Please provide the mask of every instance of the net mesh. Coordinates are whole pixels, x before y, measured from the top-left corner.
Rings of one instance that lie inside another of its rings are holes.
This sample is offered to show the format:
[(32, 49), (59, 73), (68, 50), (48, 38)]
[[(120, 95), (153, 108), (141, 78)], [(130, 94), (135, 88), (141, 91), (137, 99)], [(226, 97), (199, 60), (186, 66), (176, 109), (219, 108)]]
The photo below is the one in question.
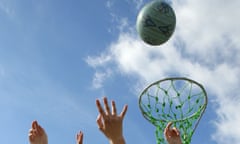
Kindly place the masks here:
[(142, 113), (144, 117), (154, 125), (157, 127), (155, 133), (157, 141), (157, 144), (166, 144), (167, 142), (165, 141), (163, 132), (168, 122), (172, 122), (175, 127), (180, 131), (182, 142), (184, 144), (190, 144), (192, 136), (198, 123), (202, 116), (206, 108), (207, 104), (207, 96), (206, 92), (201, 84), (200, 84), (195, 81), (186, 78), (177, 77), (173, 78), (167, 78), (156, 82), (147, 87), (141, 94), (139, 98), (139, 106)]

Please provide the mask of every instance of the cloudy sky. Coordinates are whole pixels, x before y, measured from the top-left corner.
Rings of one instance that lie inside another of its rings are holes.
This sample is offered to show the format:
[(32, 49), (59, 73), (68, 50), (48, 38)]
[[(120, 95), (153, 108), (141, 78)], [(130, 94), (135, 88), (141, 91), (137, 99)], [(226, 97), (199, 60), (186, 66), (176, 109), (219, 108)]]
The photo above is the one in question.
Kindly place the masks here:
[(151, 0), (94, 0), (90, 1), (72, 0), (0, 0), (0, 135), (1, 143), (28, 143), (27, 136), (32, 120), (37, 120), (47, 131), (49, 138), (49, 143), (75, 143), (75, 134), (81, 129), (84, 133), (84, 143), (107, 143), (107, 139), (99, 131), (95, 121), (98, 113), (95, 104), (95, 100), (104, 96), (116, 100), (119, 113), (124, 104), (128, 104), (129, 108), (124, 121), (124, 133), (127, 143), (155, 143), (154, 126), (144, 119), (138, 107), (138, 97), (144, 87), (157, 80), (173, 76), (183, 76), (197, 81), (203, 85), (208, 93), (209, 103), (204, 115), (192, 138), (192, 144), (219, 144), (240, 143), (239, 113), (240, 105), (240, 95), (237, 91), (240, 87), (240, 29), (239, 10), (240, 0), (175, 0), (171, 2), (177, 18), (176, 30), (168, 42), (160, 46), (150, 46), (141, 41), (136, 31), (135, 24), (137, 15), (140, 9)]

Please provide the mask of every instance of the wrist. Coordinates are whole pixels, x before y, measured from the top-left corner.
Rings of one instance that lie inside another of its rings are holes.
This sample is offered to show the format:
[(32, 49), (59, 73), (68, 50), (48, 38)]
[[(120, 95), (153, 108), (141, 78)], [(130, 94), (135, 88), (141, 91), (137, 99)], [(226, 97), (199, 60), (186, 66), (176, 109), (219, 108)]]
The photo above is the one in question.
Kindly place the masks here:
[(124, 137), (120, 137), (116, 139), (112, 139), (108, 141), (110, 141), (110, 144), (125, 144), (125, 140)]

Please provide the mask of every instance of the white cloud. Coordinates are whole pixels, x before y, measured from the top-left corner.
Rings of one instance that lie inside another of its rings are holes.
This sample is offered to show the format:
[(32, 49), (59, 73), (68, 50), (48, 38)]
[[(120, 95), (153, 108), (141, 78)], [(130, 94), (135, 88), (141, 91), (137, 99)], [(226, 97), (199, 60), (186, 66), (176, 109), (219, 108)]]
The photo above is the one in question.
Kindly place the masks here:
[(105, 65), (106, 64), (111, 61), (111, 57), (112, 58), (110, 55), (104, 54), (102, 53), (100, 56), (96, 57), (92, 57), (88, 56), (86, 59), (87, 64), (91, 66), (92, 67), (96, 68), (96, 67)]
[[(225, 60), (224, 58), (229, 58), (229, 54), (230, 55), (238, 49), (237, 45), (240, 41), (238, 38), (240, 35), (239, 24), (240, 26), (240, 20), (237, 19), (238, 11), (237, 7), (240, 7), (240, 2), (236, 0), (227, 3), (223, 0), (214, 0), (210, 2), (198, 1), (190, 1), (190, 0), (185, 3), (181, 5), (177, 3), (174, 4), (174, 8), (176, 9), (177, 21), (177, 25), (178, 29), (177, 30), (176, 35), (182, 38), (186, 45), (187, 51), (193, 55), (199, 55), (199, 52), (203, 56), (211, 56), (211, 58), (205, 60), (206, 62), (211, 63), (211, 61), (215, 61), (220, 59)], [(232, 59), (235, 61), (237, 59)], [(217, 55), (214, 53), (218, 53)]]
[[(97, 72), (98, 68), (111, 69), (112, 72), (117, 70), (121, 73), (139, 78), (138, 83), (144, 82), (144, 85), (162, 78), (169, 76), (186, 76), (202, 83), (212, 97), (210, 99), (214, 99), (217, 107), (216, 112), (218, 119), (213, 119), (216, 129), (212, 136), (215, 141), (219, 144), (234, 143), (239, 143), (240, 139), (240, 128), (238, 127), (240, 119), (238, 112), (240, 108), (240, 95), (238, 91), (240, 88), (240, 80), (239, 76), (240, 72), (240, 28), (239, 30), (240, 21), (238, 18), (238, 11), (240, 4), (240, 0), (234, 0), (230, 2), (223, 0), (214, 0), (210, 1), (204, 0), (200, 1), (194, 0), (188, 0), (184, 1), (174, 1), (173, 4), (177, 17), (177, 28), (172, 38), (164, 45), (157, 47), (152, 47), (145, 44), (140, 40), (132, 30), (125, 31), (121, 31), (118, 40), (110, 44), (106, 52), (95, 59), (97, 63), (93, 61), (91, 66), (95, 67)], [(114, 62), (116, 66), (110, 65), (109, 64)], [(103, 83), (103, 78), (100, 82)]]
[(93, 88), (97, 89), (102, 87), (105, 80), (111, 76), (112, 72), (110, 69), (105, 70), (107, 71), (100, 72), (96, 72), (93, 79), (92, 84), (93, 84)]
[(129, 3), (129, 1), (134, 3), (135, 6), (137, 10), (140, 9), (144, 2), (143, 0), (127, 0)]
[(9, 6), (10, 4), (10, 2), (8, 1), (0, 1), (0, 14), (2, 12), (3, 13), (9, 17), (9, 18), (13, 18), (15, 14), (15, 12), (13, 8)]
[[(124, 0), (127, 2), (131, 5), (133, 4), (134, 5), (136, 10), (140, 9), (144, 2), (143, 0)], [(109, 10), (110, 9), (114, 6), (115, 2), (114, 0), (107, 0), (106, 2), (106, 6)]]
[[(86, 60), (85, 60), (88, 65), (96, 69), (96, 71), (93, 78), (92, 83), (92, 87), (96, 89), (100, 88), (102, 87), (104, 82), (107, 78), (111, 77), (112, 73), (112, 70), (110, 68), (106, 68), (109, 66), (108, 64), (112, 63), (112, 56), (108, 54), (103, 53), (98, 57), (87, 57)], [(102, 70), (99, 70), (100, 69)]]
[(106, 7), (109, 9), (111, 9), (114, 3), (112, 0), (107, 0), (106, 3)]
[(215, 123), (217, 128), (216, 132), (213, 136), (213, 140), (214, 138), (219, 144), (234, 143), (239, 143), (240, 139), (239, 135), (240, 133), (240, 129), (238, 126), (240, 118), (239, 112), (239, 105), (240, 101), (238, 97), (237, 101), (236, 99), (231, 99), (231, 97), (227, 98), (220, 101), (221, 105), (217, 111), (218, 116), (220, 117), (219, 121), (218, 121)]

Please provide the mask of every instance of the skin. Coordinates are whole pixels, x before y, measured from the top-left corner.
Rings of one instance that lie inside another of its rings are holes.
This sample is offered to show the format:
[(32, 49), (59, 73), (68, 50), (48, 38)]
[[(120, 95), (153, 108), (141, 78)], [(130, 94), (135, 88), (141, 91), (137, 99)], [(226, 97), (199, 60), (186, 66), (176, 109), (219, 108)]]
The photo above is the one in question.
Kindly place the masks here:
[[(108, 138), (110, 144), (125, 144), (125, 140), (123, 134), (122, 126), (124, 117), (127, 111), (128, 106), (126, 104), (123, 108), (120, 114), (118, 116), (115, 101), (111, 101), (111, 111), (108, 104), (108, 100), (105, 96), (103, 99), (104, 106), (104, 110), (100, 102), (100, 100), (96, 100), (96, 105), (99, 112), (99, 114), (96, 121), (100, 131)], [(29, 131), (29, 140), (30, 144), (48, 144), (48, 140), (47, 135), (44, 129), (39, 125), (37, 121), (33, 121), (31, 129)], [(83, 133), (80, 131), (76, 136), (76, 144), (82, 144), (83, 142)]]
[(125, 144), (125, 140), (123, 134), (123, 120), (125, 115), (127, 111), (128, 106), (126, 104), (123, 108), (120, 114), (118, 116), (115, 102), (116, 101), (111, 101), (111, 111), (108, 103), (108, 101), (106, 97), (104, 97), (103, 100), (104, 106), (104, 110), (100, 102), (101, 101), (97, 99), (96, 101), (96, 105), (99, 112), (99, 114), (96, 121), (99, 129), (108, 139), (110, 144)]
[(83, 134), (80, 130), (79, 134), (78, 132), (76, 136), (77, 143), (75, 144), (82, 144), (83, 142)]
[(175, 127), (171, 128), (172, 124), (171, 122), (169, 123), (168, 123), (164, 131), (164, 133), (165, 137), (169, 144), (182, 144), (180, 136), (180, 133)]
[[(128, 106), (126, 104), (123, 108), (120, 114), (118, 115), (117, 116), (117, 111), (115, 101), (111, 101), (111, 111), (108, 104), (108, 100), (105, 96), (103, 99), (104, 106), (104, 110), (100, 102), (100, 100), (96, 99), (96, 105), (99, 112), (99, 114), (96, 121), (100, 131), (108, 138), (110, 144), (125, 144), (125, 140), (123, 134), (123, 120), (125, 115), (127, 111)], [(29, 131), (29, 140), (30, 144), (48, 144), (48, 140), (47, 135), (44, 129), (39, 125), (37, 121), (33, 121), (31, 127)], [(164, 133), (165, 137), (169, 144), (182, 144), (181, 140), (180, 133), (175, 127), (171, 128), (172, 124), (172, 122), (168, 123), (164, 131)], [(83, 142), (83, 132), (80, 131), (76, 136), (76, 144), (82, 144)]]
[(47, 135), (44, 129), (39, 125), (37, 121), (33, 121), (32, 124), (32, 126), (30, 130), (29, 131), (29, 140), (30, 144), (48, 144), (48, 140)]
[[(39, 125), (37, 121), (33, 121), (32, 124), (32, 126), (29, 131), (29, 140), (30, 144), (48, 144), (48, 140), (47, 135), (44, 129)], [(79, 131), (81, 132), (77, 133), (76, 138), (76, 142), (77, 140), (76, 144), (82, 144), (83, 142), (83, 132)]]

